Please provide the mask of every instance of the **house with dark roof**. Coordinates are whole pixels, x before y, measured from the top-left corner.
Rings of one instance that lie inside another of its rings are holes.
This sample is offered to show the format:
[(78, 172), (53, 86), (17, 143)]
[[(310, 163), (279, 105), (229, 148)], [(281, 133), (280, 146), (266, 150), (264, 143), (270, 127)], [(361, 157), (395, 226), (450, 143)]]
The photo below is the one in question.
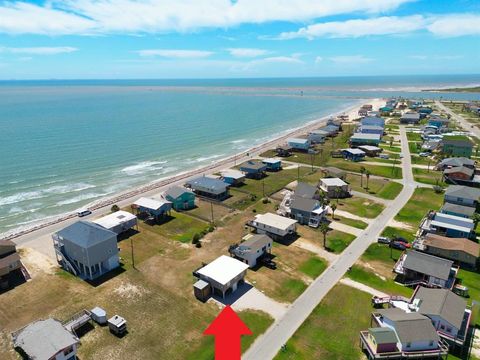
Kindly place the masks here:
[(449, 168), (458, 167), (466, 167), (471, 169), (475, 169), (475, 161), (471, 159), (464, 157), (455, 157), (451, 158), (446, 158), (441, 161), (437, 164), (436, 169), (442, 171)]
[(248, 161), (242, 164), (239, 169), (246, 174), (246, 177), (255, 179), (259, 179), (265, 176), (265, 172), (267, 169), (267, 164), (263, 163), (262, 161), (254, 160), (248, 160)]
[(366, 134), (376, 134), (383, 135), (384, 131), (384, 129), (382, 126), (368, 125), (363, 125), (359, 128), (359, 132)]
[(471, 182), (474, 176), (474, 170), (470, 168), (462, 166), (458, 167), (454, 167), (446, 169), (443, 171), (443, 175), (446, 182), (456, 184), (460, 182)]
[(297, 186), (296, 186), (294, 194), (299, 197), (313, 199), (318, 199), (318, 189), (317, 187), (304, 182), (298, 182)]
[(478, 207), (480, 196), (480, 189), (476, 188), (459, 185), (450, 185), (445, 192), (444, 198), (444, 202), (454, 204), (476, 208)]
[(177, 211), (186, 210), (191, 209), (195, 207), (195, 194), (190, 190), (182, 186), (171, 186), (165, 191), (164, 195), (165, 199), (171, 202), (173, 208)]
[(247, 234), (242, 240), (240, 244), (232, 245), (229, 249), (229, 253), (236, 258), (248, 264), (251, 269), (256, 266), (259, 258), (260, 258), (271, 252), (273, 241), (268, 235), (264, 234)]
[(436, 128), (448, 127), (450, 120), (446, 118), (444, 118), (437, 116), (432, 116), (428, 121), (428, 125), (438, 127)]
[(228, 184), (221, 180), (205, 176), (201, 176), (186, 182), (186, 186), (192, 189), (197, 195), (207, 197), (216, 200), (222, 200), (226, 199), (229, 195), (228, 188)]
[(320, 144), (325, 142), (325, 138), (329, 136), (330, 135), (327, 131), (317, 129), (319, 130), (312, 130), (312, 131), (308, 133), (308, 141), (309, 139), (311, 143)]
[(453, 136), (444, 136), (442, 140), (442, 150), (443, 154), (450, 156), (459, 156), (471, 158), (473, 147), (473, 143), (466, 136), (458, 135)]
[(318, 200), (313, 199), (309, 198), (305, 198), (298, 196), (294, 195), (290, 203), (290, 216), (301, 224), (308, 225), (312, 227), (318, 227), (321, 221), (327, 216), (328, 210), (326, 206), (322, 206)]
[(472, 207), (454, 204), (445, 202), (440, 210), (441, 213), (467, 218), (472, 218), (476, 211), (476, 209)]
[(405, 285), (410, 286), (421, 284), (434, 287), (446, 288), (450, 289), (453, 287), (458, 269), (453, 266), (453, 261), (441, 258), (414, 250), (403, 253), (400, 257), (394, 267), (394, 272), (400, 275)]
[(341, 151), (344, 159), (356, 162), (363, 160), (364, 160), (366, 153), (362, 150), (358, 148), (351, 148), (347, 149), (342, 149)]
[(120, 266), (119, 259), (119, 252), (117, 244), (117, 234), (94, 223), (86, 221), (78, 221), (57, 232), (52, 235), (57, 260), (64, 269), (71, 272), (75, 275), (87, 280), (93, 280), (114, 269)]
[(418, 124), (420, 121), (420, 114), (416, 112), (406, 112), (401, 116), (400, 121), (401, 124)]

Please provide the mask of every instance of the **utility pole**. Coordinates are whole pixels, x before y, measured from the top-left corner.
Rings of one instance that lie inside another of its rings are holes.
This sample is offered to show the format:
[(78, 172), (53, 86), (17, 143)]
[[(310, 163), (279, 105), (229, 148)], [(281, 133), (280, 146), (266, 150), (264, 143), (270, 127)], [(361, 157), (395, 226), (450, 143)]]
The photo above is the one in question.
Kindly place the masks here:
[(300, 175), (300, 165), (297, 165), (297, 181), (299, 181)]
[(131, 247), (131, 253), (132, 265), (133, 269), (136, 269), (135, 264), (134, 254), (133, 237), (130, 237)]
[(213, 203), (214, 202), (210, 201), (211, 209), (211, 220), (213, 226), (214, 223), (214, 214), (213, 207)]
[(265, 197), (265, 186), (264, 179), (262, 179), (262, 185), (263, 197)]

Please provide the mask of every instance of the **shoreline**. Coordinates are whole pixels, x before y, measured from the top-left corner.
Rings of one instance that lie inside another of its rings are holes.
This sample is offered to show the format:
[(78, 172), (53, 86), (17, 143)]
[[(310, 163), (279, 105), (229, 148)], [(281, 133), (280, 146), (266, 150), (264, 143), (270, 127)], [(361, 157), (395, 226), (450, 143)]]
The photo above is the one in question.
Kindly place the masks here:
[[(152, 196), (155, 191), (159, 192), (162, 187), (182, 184), (189, 179), (204, 174), (211, 174), (223, 169), (245, 161), (271, 148), (284, 143), (290, 137), (299, 136), (324, 124), (329, 118), (344, 114), (349, 114), (349, 120), (352, 120), (351, 113), (356, 113), (361, 105), (366, 102), (378, 103), (381, 99), (375, 98), (358, 100), (357, 104), (308, 122), (296, 128), (289, 130), (284, 134), (280, 135), (241, 152), (216, 161), (208, 165), (205, 165), (170, 176), (120, 192), (109, 197), (100, 199), (91, 203), (88, 207), (92, 212), (92, 215), (82, 219), (88, 219), (93, 216), (97, 217), (107, 212), (109, 207), (114, 204), (118, 205), (130, 201), (130, 202), (139, 197), (148, 195)], [(46, 218), (23, 228), (15, 228), (0, 234), (0, 240), (13, 240), (62, 223), (77, 218), (76, 212), (69, 212)]]

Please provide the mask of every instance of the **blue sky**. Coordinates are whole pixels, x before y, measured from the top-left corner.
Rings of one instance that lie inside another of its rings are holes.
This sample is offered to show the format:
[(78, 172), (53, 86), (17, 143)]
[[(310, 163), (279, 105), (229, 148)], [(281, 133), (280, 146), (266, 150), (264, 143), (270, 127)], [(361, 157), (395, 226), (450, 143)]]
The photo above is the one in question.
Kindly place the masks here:
[(0, 1), (0, 79), (16, 79), (149, 78), (203, 78), (270, 77), (421, 74), (459, 74), (480, 73), (480, 0), (194, 0), (96, 0)]

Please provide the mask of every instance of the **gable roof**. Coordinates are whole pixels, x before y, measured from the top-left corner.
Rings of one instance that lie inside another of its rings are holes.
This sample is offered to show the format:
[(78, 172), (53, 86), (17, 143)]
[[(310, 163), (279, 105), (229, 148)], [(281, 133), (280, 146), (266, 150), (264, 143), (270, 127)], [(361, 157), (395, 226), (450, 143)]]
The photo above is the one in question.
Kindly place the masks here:
[(470, 177), (472, 177), (474, 173), (474, 170), (470, 168), (463, 166), (459, 166), (457, 167), (453, 167), (449, 169), (445, 169), (443, 173), (446, 175), (458, 173), (462, 173)]
[(362, 150), (358, 148), (345, 148), (347, 149), (342, 149), (342, 152), (346, 152), (351, 154), (354, 155), (365, 155), (365, 152)]
[(159, 209), (166, 204), (170, 203), (169, 201), (162, 199), (155, 199), (143, 197), (141, 197), (134, 202), (134, 205), (148, 209), (154, 210), (158, 210)]
[(451, 268), (454, 262), (449, 260), (444, 259), (431, 255), (412, 250), (408, 252), (404, 261), (403, 266), (404, 268), (415, 271), (419, 273), (424, 274), (438, 278), (444, 280), (448, 280), (449, 278)]
[(369, 333), (373, 336), (377, 344), (386, 344), (397, 343), (398, 340), (394, 330), (389, 328), (390, 327), (379, 327), (375, 328), (370, 328), (368, 329)]
[(305, 198), (298, 196), (295, 195), (291, 203), (290, 208), (296, 210), (298, 210), (306, 212), (311, 212), (320, 206), (320, 205), (319, 201), (309, 198)]
[(317, 192), (317, 187), (304, 182), (298, 182), (297, 186), (295, 190), (295, 196), (299, 197), (312, 199), (315, 195)]
[(465, 136), (444, 136), (442, 141), (444, 145), (460, 146), (465, 147), (473, 147), (473, 143)]
[(282, 230), (286, 230), (292, 225), (297, 223), (297, 220), (292, 219), (281, 216), (276, 214), (270, 213), (266, 213), (264, 214), (257, 214), (255, 217), (255, 221), (262, 224), (278, 229)]
[(440, 212), (446, 213), (447, 212), (452, 212), (470, 217), (475, 213), (475, 208), (472, 207), (455, 204), (450, 203), (446, 202), (446, 204), (445, 202), (440, 210)]
[(251, 251), (255, 252), (260, 249), (272, 242), (272, 240), (268, 235), (262, 234), (249, 234), (242, 239), (246, 241), (241, 242), (239, 246), (251, 248)]
[(466, 166), (464, 165), (473, 166), (475, 165), (475, 161), (474, 160), (463, 157), (454, 157), (452, 158), (447, 158), (442, 160), (439, 164), (441, 166)]
[(451, 238), (429, 233), (424, 236), (423, 243), (424, 245), (447, 250), (462, 251), (475, 257), (479, 257), (480, 251), (480, 244), (468, 239), (464, 238)]
[(447, 289), (439, 289), (420, 287), (415, 295), (415, 299), (420, 299), (420, 305), (418, 311), (422, 314), (427, 315), (435, 315), (440, 316), (458, 329), (460, 329), (462, 324), (464, 313), (468, 302)]
[(83, 248), (88, 248), (96, 245), (112, 238), (116, 238), (117, 234), (111, 231), (106, 229), (101, 226), (91, 222), (87, 221), (77, 221), (76, 223), (72, 224), (61, 230), (55, 233), (60, 237)]
[(262, 161), (250, 160), (246, 162), (242, 164), (241, 163), (240, 170), (245, 169), (261, 171), (266, 169), (266, 163), (265, 165)]
[(187, 180), (187, 184), (191, 186), (193, 190), (194, 189), (202, 191), (211, 193), (218, 194), (222, 193), (226, 191), (228, 186), (223, 181), (205, 176), (201, 176), (188, 181)]
[(354, 133), (351, 137), (351, 139), (366, 140), (380, 140), (381, 136), (380, 134), (362, 133)]
[(446, 189), (445, 194), (445, 196), (451, 196), (464, 198), (473, 200), (478, 201), (480, 197), (480, 189), (465, 186), (457, 185), (451, 185)]
[(192, 193), (191, 191), (183, 187), (179, 186), (171, 186), (165, 191), (165, 195), (175, 199), (181, 196), (185, 193), (188, 192), (188, 193)]

